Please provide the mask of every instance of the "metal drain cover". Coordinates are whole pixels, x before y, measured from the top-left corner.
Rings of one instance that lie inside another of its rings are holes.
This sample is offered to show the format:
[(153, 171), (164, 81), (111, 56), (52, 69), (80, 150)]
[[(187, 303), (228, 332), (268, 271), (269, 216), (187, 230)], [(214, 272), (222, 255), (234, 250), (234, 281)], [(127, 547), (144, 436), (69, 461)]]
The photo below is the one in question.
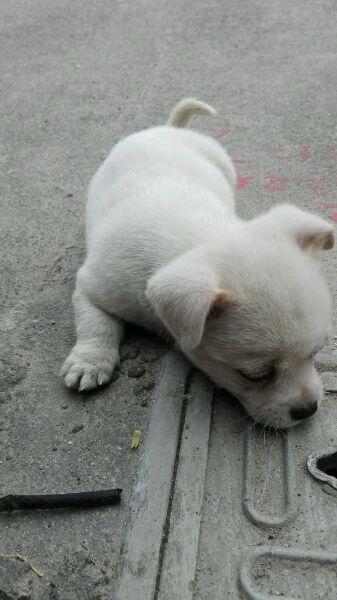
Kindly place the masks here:
[(307, 464), (309, 472), (317, 479), (326, 483), (327, 483), (335, 489), (337, 490), (337, 449), (330, 450), (310, 455), (307, 460)]

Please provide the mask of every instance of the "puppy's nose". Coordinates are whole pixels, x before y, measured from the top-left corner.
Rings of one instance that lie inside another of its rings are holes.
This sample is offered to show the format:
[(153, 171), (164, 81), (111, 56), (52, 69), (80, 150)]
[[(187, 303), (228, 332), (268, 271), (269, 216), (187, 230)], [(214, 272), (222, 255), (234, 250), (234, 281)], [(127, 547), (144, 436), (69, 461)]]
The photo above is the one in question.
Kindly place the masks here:
[(305, 419), (311, 416), (317, 411), (318, 407), (318, 406), (317, 402), (313, 402), (307, 405), (291, 409), (290, 412), (291, 417), (296, 420), (300, 420)]

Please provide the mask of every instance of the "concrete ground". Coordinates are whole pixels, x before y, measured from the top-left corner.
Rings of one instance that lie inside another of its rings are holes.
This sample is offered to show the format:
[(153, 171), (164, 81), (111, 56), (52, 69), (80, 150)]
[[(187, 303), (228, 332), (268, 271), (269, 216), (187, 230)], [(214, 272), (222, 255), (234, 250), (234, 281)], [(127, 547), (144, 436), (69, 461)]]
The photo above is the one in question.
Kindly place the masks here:
[[(143, 447), (131, 452), (130, 441), (135, 428), (145, 432), (153, 402), (151, 386), (158, 378), (159, 359), (166, 351), (164, 344), (140, 331), (129, 329), (119, 378), (109, 387), (95, 394), (80, 395), (67, 393), (58, 376), (59, 367), (75, 339), (70, 301), (76, 271), (84, 256), (83, 209), (88, 180), (113, 143), (129, 132), (163, 122), (175, 101), (189, 94), (210, 102), (219, 110), (217, 119), (193, 123), (225, 143), (238, 168), (238, 212), (248, 218), (278, 202), (290, 201), (337, 222), (336, 61), (335, 2), (307, 0), (227, 0), (148, 1), (54, 2), (50, 0), (3, 0), (0, 5), (1, 123), (1, 211), (0, 230), (1, 276), (0, 467), (2, 494), (65, 491), (123, 486), (122, 506), (83, 512), (27, 513), (0, 516), (0, 598), (43, 600), (105, 600), (111, 597), (132, 485)], [(228, 411), (231, 421), (242, 414), (238, 407), (217, 398), (214, 403), (200, 543), (199, 574), (190, 587), (197, 600), (208, 598), (235, 598), (233, 579), (223, 560), (232, 547), (224, 541), (234, 534), (237, 522), (237, 481), (226, 495), (215, 495), (238, 472), (234, 467), (224, 475), (224, 451), (234, 457), (238, 444), (225, 436)], [(323, 443), (322, 433), (328, 422), (329, 444), (336, 441), (335, 419), (331, 419), (334, 397), (331, 393), (314, 430), (315, 443)], [(336, 251), (322, 258), (336, 299)], [(25, 556), (44, 576), (39, 578), (27, 564), (4, 555), (15, 553)], [(258, 578), (259, 590), (266, 579), (269, 597), (280, 582), (268, 583), (265, 566)], [(337, 515), (332, 504), (326, 517), (320, 507), (323, 532)], [(294, 440), (302, 449), (297, 461), (303, 461), (310, 444), (310, 430), (304, 442)], [(145, 373), (138, 381), (127, 374), (133, 364), (145, 368)], [(315, 548), (315, 527), (310, 527), (304, 542)], [(246, 547), (274, 541), (252, 536)], [(329, 350), (336, 348), (336, 319)], [(331, 531), (326, 549), (336, 550)], [(240, 539), (248, 537), (247, 528), (239, 526)], [(236, 557), (243, 547), (237, 541), (233, 552)], [(320, 495), (311, 511), (325, 503)], [(316, 494), (306, 483), (309, 498)], [(230, 525), (219, 527), (228, 518)]]

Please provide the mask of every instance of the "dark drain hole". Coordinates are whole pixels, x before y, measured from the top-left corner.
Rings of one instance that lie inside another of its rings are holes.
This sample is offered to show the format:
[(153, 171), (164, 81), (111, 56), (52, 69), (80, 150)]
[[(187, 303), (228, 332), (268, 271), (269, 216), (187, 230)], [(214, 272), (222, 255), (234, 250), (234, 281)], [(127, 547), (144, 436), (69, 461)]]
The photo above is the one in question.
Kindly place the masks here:
[(333, 477), (337, 479), (337, 452), (323, 457), (322, 457), (317, 460), (317, 468), (329, 476)]

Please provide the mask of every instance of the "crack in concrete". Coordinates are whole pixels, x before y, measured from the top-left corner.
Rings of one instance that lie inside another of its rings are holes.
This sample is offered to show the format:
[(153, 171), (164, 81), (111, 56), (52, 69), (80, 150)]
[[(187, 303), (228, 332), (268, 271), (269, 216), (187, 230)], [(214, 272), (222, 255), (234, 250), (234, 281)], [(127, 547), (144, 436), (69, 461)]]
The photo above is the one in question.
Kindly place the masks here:
[(153, 600), (158, 600), (159, 591), (165, 553), (166, 548), (169, 536), (171, 516), (176, 482), (180, 458), (180, 453), (185, 423), (188, 400), (188, 396), (192, 380), (196, 371), (194, 368), (188, 375), (185, 383), (184, 398), (180, 422), (178, 442), (177, 444), (175, 461), (173, 471), (167, 511), (165, 523), (164, 524), (162, 538), (159, 553), (159, 559)]

